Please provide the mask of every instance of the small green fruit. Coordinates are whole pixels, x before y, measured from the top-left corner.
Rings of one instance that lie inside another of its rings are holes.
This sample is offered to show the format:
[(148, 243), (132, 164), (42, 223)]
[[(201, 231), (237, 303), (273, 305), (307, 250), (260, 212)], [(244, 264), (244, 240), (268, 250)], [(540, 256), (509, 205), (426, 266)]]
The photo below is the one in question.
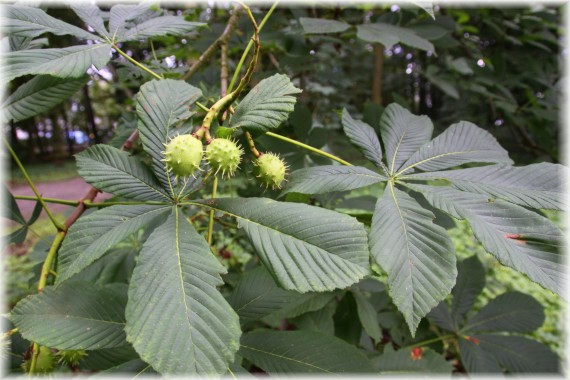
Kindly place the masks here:
[[(43, 374), (52, 372), (55, 367), (55, 359), (54, 355), (49, 348), (44, 346), (39, 346), (39, 352), (35, 366), (34, 373), (43, 373)], [(22, 362), (22, 367), (25, 372), (29, 372), (32, 359), (31, 358)]]
[(243, 153), (243, 149), (232, 140), (221, 138), (213, 139), (206, 149), (206, 158), (211, 168), (215, 171), (216, 175), (221, 169), (223, 178), (227, 173), (228, 177), (233, 176), (241, 160), (241, 156)]
[(84, 350), (60, 350), (57, 354), (59, 364), (66, 365), (77, 366), (79, 363), (87, 354)]
[(287, 168), (284, 161), (276, 155), (272, 153), (264, 153), (253, 163), (256, 167), (255, 173), (257, 178), (267, 187), (271, 186), (273, 189), (280, 188), (282, 183), (284, 180)]
[(202, 142), (198, 139), (191, 135), (179, 135), (171, 140), (167, 145), (164, 153), (167, 170), (171, 170), (177, 177), (184, 177), (192, 175), (196, 169), (199, 169), (203, 154), (203, 149)]

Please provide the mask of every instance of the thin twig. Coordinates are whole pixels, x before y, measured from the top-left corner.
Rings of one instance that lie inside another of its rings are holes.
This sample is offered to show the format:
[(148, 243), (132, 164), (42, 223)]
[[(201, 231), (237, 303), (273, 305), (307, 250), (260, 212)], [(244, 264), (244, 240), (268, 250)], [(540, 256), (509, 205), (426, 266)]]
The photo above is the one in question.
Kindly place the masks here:
[[(232, 91), (233, 88), (238, 77), (242, 67), (249, 52), (254, 43), (254, 39), (251, 39), (246, 47), (238, 64), (235, 71), (227, 91)], [(276, 1), (269, 10), (259, 25), (258, 24), (257, 33), (259, 33), (277, 6), (280, 1)]]
[(36, 196), (38, 200), (44, 209), (48, 217), (52, 223), (58, 230), (58, 231), (65, 230), (65, 226), (60, 223), (54, 216), (51, 212), (41, 196), (34, 183), (29, 176), (25, 168), (19, 159), (17, 155), (3, 135), (2, 139), (8, 149), (14, 160), (20, 169), (30, 187)]
[(246, 131), (245, 132), (249, 148), (252, 154), (257, 158), (258, 158), (262, 155), (261, 154), (256, 148), (255, 143), (252, 136), (250, 132)]
[(139, 132), (138, 129), (135, 129), (135, 130), (124, 143), (121, 148), (122, 150), (127, 151), (131, 149), (134, 145), (139, 136)]
[(229, 19), (227, 24), (223, 32), (202, 54), (198, 59), (182, 77), (183, 80), (187, 80), (198, 71), (203, 64), (210, 59), (217, 49), (220, 46), (228, 41), (230, 36), (234, 29), (237, 24), (242, 8), (240, 5), (237, 5)]
[(312, 152), (328, 158), (347, 166), (353, 166), (352, 164), (334, 155), (328, 153), (321, 150), (308, 145), (286, 137), (276, 134), (272, 132), (267, 132), (264, 134), (298, 146)]

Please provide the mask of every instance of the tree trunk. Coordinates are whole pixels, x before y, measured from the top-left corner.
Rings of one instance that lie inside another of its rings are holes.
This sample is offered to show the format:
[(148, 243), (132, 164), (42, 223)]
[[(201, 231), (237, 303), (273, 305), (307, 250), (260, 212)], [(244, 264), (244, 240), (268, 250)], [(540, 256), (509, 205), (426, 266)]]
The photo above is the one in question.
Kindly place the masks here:
[(52, 156), (56, 162), (56, 163), (60, 163), (65, 157), (64, 149), (63, 144), (63, 132), (56, 113), (51, 117), (52, 125), (53, 152)]
[(67, 145), (68, 154), (68, 158), (72, 156), (74, 152), (74, 140), (72, 136), (71, 135), (71, 131), (70, 126), (71, 124), (66, 111), (65, 107), (61, 107), (61, 114), (65, 132)]
[(382, 105), (382, 78), (383, 74), (384, 52), (384, 45), (380, 44), (373, 44), (374, 60), (374, 69), (373, 73), (372, 94), (372, 101), (378, 105)]
[(88, 87), (86, 84), (83, 88), (84, 102), (86, 117), (87, 125), (90, 130), (90, 138), (93, 138), (94, 142), (97, 144), (101, 142), (96, 127), (95, 119)]

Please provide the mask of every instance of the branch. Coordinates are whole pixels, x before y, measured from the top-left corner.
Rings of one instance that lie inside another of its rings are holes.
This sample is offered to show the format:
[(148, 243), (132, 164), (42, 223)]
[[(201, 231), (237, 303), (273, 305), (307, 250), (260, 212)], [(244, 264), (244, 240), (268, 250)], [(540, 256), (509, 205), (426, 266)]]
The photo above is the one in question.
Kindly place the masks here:
[(198, 59), (183, 76), (181, 80), (188, 80), (191, 76), (195, 74), (204, 63), (210, 59), (220, 45), (226, 44), (238, 21), (242, 8), (240, 5), (234, 7), (234, 11), (229, 19), (227, 24), (223, 32), (202, 54)]

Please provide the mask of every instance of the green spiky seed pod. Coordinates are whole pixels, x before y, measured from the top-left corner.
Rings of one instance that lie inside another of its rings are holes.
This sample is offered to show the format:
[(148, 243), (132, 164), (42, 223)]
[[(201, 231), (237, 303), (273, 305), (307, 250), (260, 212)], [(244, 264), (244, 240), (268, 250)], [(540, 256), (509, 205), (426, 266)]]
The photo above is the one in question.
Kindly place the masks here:
[(57, 353), (58, 363), (64, 365), (78, 366), (79, 362), (88, 354), (83, 350), (62, 350)]
[(184, 177), (192, 175), (200, 166), (203, 154), (203, 149), (202, 142), (198, 139), (191, 135), (179, 135), (171, 140), (167, 145), (164, 153), (167, 170), (171, 170), (177, 177)]
[(218, 138), (211, 141), (211, 143), (207, 146), (205, 155), (210, 167), (214, 170), (216, 174), (221, 170), (223, 178), (227, 174), (228, 177), (233, 176), (241, 161), (241, 157), (243, 153), (243, 149), (232, 140), (222, 138)]
[(270, 186), (274, 189), (281, 188), (281, 185), (284, 180), (287, 169), (285, 162), (278, 156), (272, 153), (264, 153), (253, 163), (256, 167), (255, 172), (257, 178), (264, 184), (266, 188)]
[[(44, 346), (39, 346), (39, 352), (34, 370), (34, 373), (39, 373), (43, 374), (52, 372), (55, 367), (55, 358), (53, 353), (49, 348)], [(22, 366), (23, 370), (27, 373), (31, 370), (30, 369), (32, 359), (28, 359), (23, 361)]]

